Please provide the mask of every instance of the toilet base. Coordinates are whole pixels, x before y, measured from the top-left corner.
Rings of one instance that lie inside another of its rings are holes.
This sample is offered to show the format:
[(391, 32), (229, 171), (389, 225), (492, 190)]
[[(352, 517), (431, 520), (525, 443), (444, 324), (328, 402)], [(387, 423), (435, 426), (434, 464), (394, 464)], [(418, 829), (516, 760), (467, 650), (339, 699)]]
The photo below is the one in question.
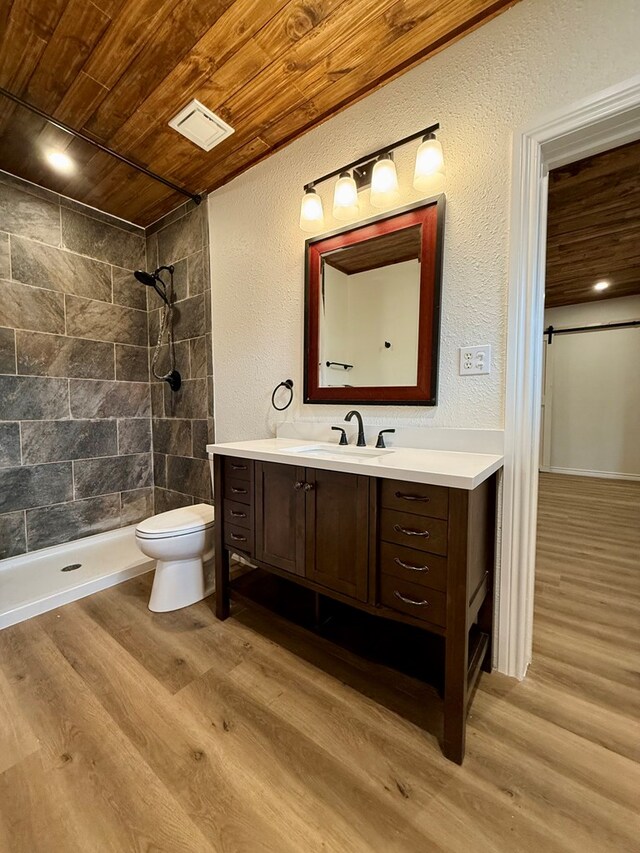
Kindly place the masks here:
[(213, 592), (209, 572), (205, 570), (202, 559), (198, 558), (180, 560), (157, 561), (152, 589), (148, 607), (151, 612), (167, 612), (177, 610), (199, 602)]

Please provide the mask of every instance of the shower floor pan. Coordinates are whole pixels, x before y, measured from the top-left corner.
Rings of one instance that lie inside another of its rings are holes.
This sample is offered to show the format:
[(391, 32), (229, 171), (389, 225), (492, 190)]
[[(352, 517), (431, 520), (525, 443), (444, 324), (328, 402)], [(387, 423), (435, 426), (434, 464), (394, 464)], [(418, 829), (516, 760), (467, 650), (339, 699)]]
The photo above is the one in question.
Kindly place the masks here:
[(135, 543), (135, 524), (127, 527), (47, 548), (27, 554), (0, 560), (0, 629), (4, 628), (112, 586), (153, 569), (156, 562), (142, 554)]

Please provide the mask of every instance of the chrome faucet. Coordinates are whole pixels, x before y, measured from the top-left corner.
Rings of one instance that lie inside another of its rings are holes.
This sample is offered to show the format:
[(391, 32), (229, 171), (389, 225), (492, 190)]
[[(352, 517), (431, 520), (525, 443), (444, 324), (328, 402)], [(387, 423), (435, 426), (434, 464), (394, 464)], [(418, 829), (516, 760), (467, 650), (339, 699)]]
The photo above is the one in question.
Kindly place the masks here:
[(366, 441), (365, 437), (362, 417), (360, 413), (356, 410), (352, 410), (346, 414), (344, 421), (350, 422), (355, 415), (358, 424), (358, 428), (357, 447), (366, 447)]

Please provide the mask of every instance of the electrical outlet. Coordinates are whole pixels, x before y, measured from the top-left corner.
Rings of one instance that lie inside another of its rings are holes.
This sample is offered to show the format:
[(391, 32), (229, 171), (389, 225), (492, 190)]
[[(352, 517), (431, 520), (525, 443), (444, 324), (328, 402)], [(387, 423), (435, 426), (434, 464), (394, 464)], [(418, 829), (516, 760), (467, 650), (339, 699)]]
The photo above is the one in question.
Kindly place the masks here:
[(489, 374), (491, 369), (491, 345), (484, 345), (482, 346), (468, 346), (459, 348), (459, 375), (474, 375)]

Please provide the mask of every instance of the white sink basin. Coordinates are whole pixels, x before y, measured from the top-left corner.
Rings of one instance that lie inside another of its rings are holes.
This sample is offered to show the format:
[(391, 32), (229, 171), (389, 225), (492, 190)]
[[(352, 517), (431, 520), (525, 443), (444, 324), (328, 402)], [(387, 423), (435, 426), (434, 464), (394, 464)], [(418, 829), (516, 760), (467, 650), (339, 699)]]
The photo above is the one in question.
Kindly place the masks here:
[(332, 446), (311, 445), (313, 446), (303, 446), (295, 448), (290, 448), (288, 452), (304, 455), (329, 457), (334, 458), (339, 456), (343, 456), (349, 458), (373, 458), (385, 456), (394, 452), (392, 449), (385, 449), (334, 445)]

